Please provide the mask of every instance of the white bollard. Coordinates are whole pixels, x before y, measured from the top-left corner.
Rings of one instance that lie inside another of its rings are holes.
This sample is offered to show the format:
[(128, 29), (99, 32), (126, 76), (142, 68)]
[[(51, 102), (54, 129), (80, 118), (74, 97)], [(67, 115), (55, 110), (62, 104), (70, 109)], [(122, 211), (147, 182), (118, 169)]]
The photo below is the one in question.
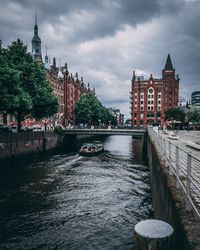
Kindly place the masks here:
[(140, 222), (136, 224), (135, 229), (135, 250), (171, 250), (173, 249), (173, 245), (172, 236), (174, 232), (174, 229), (167, 223), (163, 221), (154, 219), (149, 219)]

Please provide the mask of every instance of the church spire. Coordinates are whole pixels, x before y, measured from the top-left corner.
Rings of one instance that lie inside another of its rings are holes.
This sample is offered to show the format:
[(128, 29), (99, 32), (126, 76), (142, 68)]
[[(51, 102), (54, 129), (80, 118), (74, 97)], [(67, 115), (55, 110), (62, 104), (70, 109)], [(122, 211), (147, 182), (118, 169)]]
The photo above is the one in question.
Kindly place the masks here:
[(135, 71), (133, 70), (132, 82), (134, 82), (136, 79)]
[(171, 78), (175, 79), (175, 69), (173, 67), (171, 59), (170, 54), (168, 54), (164, 69), (163, 68), (162, 74), (163, 78)]
[(45, 63), (48, 63), (48, 59), (47, 50), (47, 44), (46, 46), (46, 52), (45, 59)]
[(44, 65), (45, 69), (50, 69), (50, 63), (47, 53), (47, 44), (46, 46), (46, 50), (45, 61)]
[(37, 25), (37, 9), (35, 9), (35, 25)]
[(41, 45), (41, 40), (38, 34), (37, 16), (37, 10), (35, 10), (35, 20), (34, 31), (34, 35), (32, 39), (32, 55), (34, 59), (35, 60), (41, 63), (42, 63)]
[(165, 68), (163, 69), (168, 70), (173, 70), (173, 68), (170, 55), (169, 53), (166, 61)]

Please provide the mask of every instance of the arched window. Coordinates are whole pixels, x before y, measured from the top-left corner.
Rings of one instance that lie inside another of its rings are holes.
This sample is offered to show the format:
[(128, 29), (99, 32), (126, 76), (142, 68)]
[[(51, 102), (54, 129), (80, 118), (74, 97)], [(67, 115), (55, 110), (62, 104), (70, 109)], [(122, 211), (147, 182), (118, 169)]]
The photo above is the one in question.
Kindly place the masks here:
[(149, 110), (153, 110), (154, 104), (154, 90), (151, 86), (148, 90), (147, 106), (148, 111)]

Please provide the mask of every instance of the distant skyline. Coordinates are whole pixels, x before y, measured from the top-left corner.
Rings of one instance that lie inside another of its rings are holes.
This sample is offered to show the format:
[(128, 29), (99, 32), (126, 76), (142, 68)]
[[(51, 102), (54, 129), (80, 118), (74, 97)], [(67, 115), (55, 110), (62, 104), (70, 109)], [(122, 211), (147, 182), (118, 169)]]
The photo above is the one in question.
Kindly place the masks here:
[(1, 11), (0, 18), (0, 38), (5, 48), (18, 38), (28, 45), (28, 51), (31, 51), (31, 42), (33, 35), (33, 29), (35, 21), (35, 8), (37, 10), (39, 33), (42, 43), (43, 60), (46, 53), (46, 45), (52, 62), (54, 56), (59, 67), (59, 59), (63, 66), (66, 61), (70, 72), (74, 75), (78, 71), (79, 77), (83, 76), (85, 84), (90, 83), (91, 88), (95, 88), (97, 96), (104, 106), (118, 108), (126, 117), (130, 117), (129, 101), (132, 73), (134, 69), (137, 75), (143, 75), (146, 79), (152, 74), (154, 78), (160, 78), (168, 55), (170, 54), (173, 66), (180, 78), (180, 95), (187, 99), (191, 99), (191, 92), (200, 90), (200, 32), (199, 28), (200, 18), (200, 0), (122, 0), (59, 0), (55, 1), (51, 0), (8, 0), (10, 1), (0, 0)]

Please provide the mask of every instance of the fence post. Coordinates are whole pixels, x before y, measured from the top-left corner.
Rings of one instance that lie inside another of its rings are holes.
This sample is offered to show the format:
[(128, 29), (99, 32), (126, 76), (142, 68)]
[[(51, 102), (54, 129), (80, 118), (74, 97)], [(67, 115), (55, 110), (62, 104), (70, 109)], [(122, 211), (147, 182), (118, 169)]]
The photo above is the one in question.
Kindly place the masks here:
[(188, 153), (187, 156), (187, 174), (186, 189), (186, 195), (187, 193), (186, 202), (186, 209), (189, 210), (192, 208), (190, 202), (190, 200), (189, 200), (191, 197), (191, 189), (190, 191), (191, 185), (190, 187), (191, 181), (191, 154)]
[(164, 158), (165, 162), (167, 159), (166, 145), (166, 141), (163, 137), (163, 144)]
[(180, 173), (179, 175), (179, 149), (177, 145), (176, 148), (176, 187), (179, 188), (180, 188), (179, 177)]
[(137, 250), (148, 250), (146, 249), (153, 250), (172, 250), (173, 248), (173, 241), (172, 237), (174, 230), (169, 224), (163, 221), (154, 219), (149, 219), (140, 222), (136, 224), (135, 229), (135, 233), (134, 237), (135, 241), (135, 245), (134, 249)]
[(165, 140), (162, 136), (161, 139), (161, 146), (162, 158), (164, 162), (165, 160)]
[(167, 142), (169, 143), (168, 147), (169, 145), (169, 156), (168, 160), (169, 168), (168, 170), (170, 175), (172, 174), (171, 168), (172, 166), (172, 162), (171, 149), (171, 142)]

